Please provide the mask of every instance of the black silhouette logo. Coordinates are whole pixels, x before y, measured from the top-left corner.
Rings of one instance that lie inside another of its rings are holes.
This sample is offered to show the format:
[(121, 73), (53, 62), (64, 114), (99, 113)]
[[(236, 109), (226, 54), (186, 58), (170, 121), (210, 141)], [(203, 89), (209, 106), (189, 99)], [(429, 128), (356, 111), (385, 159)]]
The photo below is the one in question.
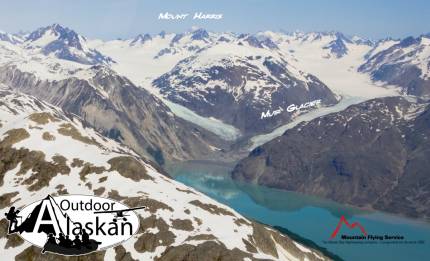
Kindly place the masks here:
[[(64, 255), (83, 255), (98, 250), (102, 244), (104, 249), (117, 243), (116, 241), (120, 240), (124, 241), (133, 235), (138, 230), (138, 219), (133, 210), (142, 209), (146, 207), (124, 208), (123, 204), (106, 199), (96, 197), (75, 195), (64, 196), (60, 196), (59, 205), (54, 198), (49, 195), (46, 198), (24, 208), (20, 211), (13, 206), (5, 213), (6, 217), (9, 222), (8, 234), (18, 233), (25, 239), (36, 245), (43, 247), (42, 253), (49, 252)], [(110, 216), (99, 214), (114, 214), (113, 220)], [(73, 221), (69, 214), (73, 216)]]

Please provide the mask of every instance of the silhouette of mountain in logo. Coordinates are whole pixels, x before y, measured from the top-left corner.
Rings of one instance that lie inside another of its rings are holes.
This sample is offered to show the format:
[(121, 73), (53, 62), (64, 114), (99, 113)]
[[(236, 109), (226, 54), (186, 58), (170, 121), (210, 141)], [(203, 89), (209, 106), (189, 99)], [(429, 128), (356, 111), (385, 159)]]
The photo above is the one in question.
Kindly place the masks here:
[(345, 225), (350, 229), (353, 229), (357, 227), (361, 230), (361, 233), (365, 236), (367, 236), (367, 233), (364, 228), (359, 222), (355, 222), (351, 224), (350, 224), (344, 216), (341, 216), (341, 217), (335, 229), (331, 235), (330, 238), (331, 239), (335, 238), (337, 235), (342, 226)]
[(52, 219), (53, 218), (60, 232), (63, 232), (63, 228), (67, 227), (67, 223), (73, 224), (68, 215), (64, 214), (54, 199), (49, 195), (39, 203), (33, 210), (30, 214), (17, 229), (18, 233), (27, 232), (32, 232), (49, 234), (50, 233), (57, 234), (57, 232), (52, 225), (48, 225), (42, 224), (39, 227), (38, 231), (34, 231), (35, 225), (43, 204), (45, 202), (51, 206), (49, 207), (53, 210), (52, 214), (53, 214), (52, 218), (48, 210), (48, 208), (44, 208), (44, 212), (42, 215), (42, 220)]

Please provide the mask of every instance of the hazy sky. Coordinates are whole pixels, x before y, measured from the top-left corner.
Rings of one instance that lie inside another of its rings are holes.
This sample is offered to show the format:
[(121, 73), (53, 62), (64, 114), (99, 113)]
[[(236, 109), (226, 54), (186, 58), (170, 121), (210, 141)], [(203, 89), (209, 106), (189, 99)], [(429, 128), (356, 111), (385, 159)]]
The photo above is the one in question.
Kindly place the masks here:
[[(430, 32), (430, 1), (426, 0), (314, 0), (206, 0), (178, 0), (174, 1), (164, 0), (61, 0), (30, 0), (26, 1), (18, 0), (0, 0), (0, 29), (8, 32), (27, 31), (54, 23), (59, 23), (73, 29), (79, 33), (91, 38), (111, 39), (120, 37), (129, 38), (141, 33), (149, 33), (154, 34), (164, 30), (168, 32), (179, 32), (187, 30), (194, 26), (203, 27), (212, 31), (254, 32), (266, 30), (305, 31), (324, 31), (331, 30), (340, 31), (350, 35), (358, 35), (375, 39), (391, 36), (395, 38), (421, 34)], [(214, 13), (222, 13), (224, 18), (220, 20), (210, 20), (200, 21), (189, 18), (183, 21), (158, 20), (159, 12), (182, 13), (190, 13), (191, 17), (195, 12)]]

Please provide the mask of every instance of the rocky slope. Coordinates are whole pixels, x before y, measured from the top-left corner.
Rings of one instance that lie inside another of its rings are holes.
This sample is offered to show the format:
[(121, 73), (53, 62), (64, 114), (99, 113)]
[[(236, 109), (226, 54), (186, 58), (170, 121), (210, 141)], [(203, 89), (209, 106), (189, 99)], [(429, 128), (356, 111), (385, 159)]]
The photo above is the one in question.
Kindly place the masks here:
[(375, 81), (381, 81), (401, 87), (403, 92), (410, 95), (415, 95), (425, 97), (430, 97), (430, 37), (424, 35), (416, 38), (412, 37), (406, 38), (391, 45), (386, 46), (386, 48), (381, 48), (379, 52), (373, 52), (364, 64), (360, 66), (359, 71), (369, 73)]
[(239, 162), (232, 173), (233, 179), (252, 182), (267, 186), (326, 197), (342, 203), (346, 203), (362, 207), (369, 207), (420, 218), (430, 218), (430, 176), (428, 170), (430, 166), (430, 108), (428, 103), (408, 100), (402, 97), (388, 97), (373, 100), (349, 107), (343, 111), (318, 118), (301, 124), (287, 131), (281, 136), (253, 150), (248, 157)]
[(41, 79), (39, 75), (23, 71), (15, 65), (7, 65), (0, 68), (0, 81), (22, 92), (33, 95), (43, 100), (60, 107), (67, 112), (81, 116), (85, 123), (93, 127), (108, 137), (113, 138), (130, 146), (142, 155), (148, 155), (160, 164), (164, 164), (164, 160), (176, 160), (193, 159), (207, 156), (213, 152), (213, 145), (222, 143), (222, 141), (214, 135), (195, 125), (177, 117), (158, 99), (143, 89), (136, 86), (126, 78), (119, 75), (107, 67), (101, 65), (75, 71), (69, 74), (67, 78), (60, 80)]
[[(33, 97), (17, 93), (10, 90), (0, 90), (0, 209), (3, 213), (12, 205), (20, 208), (49, 194), (81, 194), (108, 197), (122, 202), (131, 207), (145, 205), (147, 209), (137, 211), (140, 219), (140, 229), (136, 235), (121, 245), (85, 256), (78, 260), (328, 260), (321, 253), (299, 244), (270, 228), (246, 219), (231, 209), (182, 184), (170, 179), (149, 163), (131, 150), (85, 126), (78, 117), (66, 113)], [(2, 260), (76, 260), (76, 258), (46, 254), (42, 255), (37, 247), (31, 245), (15, 235), (6, 235), (7, 220), (3, 218), (0, 222), (0, 246), (2, 250)]]

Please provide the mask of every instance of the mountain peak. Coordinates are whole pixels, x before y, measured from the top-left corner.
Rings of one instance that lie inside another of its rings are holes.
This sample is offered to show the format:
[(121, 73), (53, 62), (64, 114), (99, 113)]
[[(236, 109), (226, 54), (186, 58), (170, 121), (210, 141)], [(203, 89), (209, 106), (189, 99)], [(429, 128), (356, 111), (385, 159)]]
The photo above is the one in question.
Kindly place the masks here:
[(209, 34), (208, 33), (205, 29), (199, 28), (195, 30), (192, 33), (191, 39), (196, 40), (205, 40), (205, 39), (209, 38)]
[(44, 27), (39, 28), (31, 33), (30, 33), (26, 39), (26, 41), (34, 42), (46, 36), (53, 40), (56, 38), (64, 37), (69, 36), (73, 36), (77, 37), (78, 35), (77, 33), (70, 29), (66, 27), (64, 27), (57, 23), (54, 23), (54, 24)]
[(343, 34), (344, 33), (339, 32), (335, 32), (334, 35), (335, 35), (337, 39), (341, 40), (347, 43), (353, 43), (351, 39)]
[(356, 44), (360, 44), (364, 45), (373, 46), (375, 45), (375, 42), (370, 39), (366, 38), (363, 38), (356, 35), (355, 34), (352, 38), (351, 36), (351, 41)]
[(64, 27), (57, 23), (53, 23), (52, 25), (48, 26), (50, 28), (54, 30), (59, 30), (57, 31), (64, 30), (66, 29), (66, 27)]
[(266, 47), (270, 49), (278, 49), (278, 46), (268, 37), (261, 35), (257, 36), (253, 35), (249, 35), (244, 39), (250, 46), (258, 48), (262, 48)]
[(163, 29), (158, 35), (162, 38), (164, 39), (166, 35), (166, 33)]
[(57, 58), (76, 62), (84, 64), (95, 64), (99, 63), (112, 62), (112, 60), (108, 57), (103, 56), (102, 54), (95, 50), (88, 48), (86, 42), (86, 38), (80, 35), (74, 31), (55, 22), (54, 24), (44, 27), (38, 29), (29, 34), (25, 41), (25, 47), (28, 49), (33, 49), (40, 52), (45, 55), (54, 54)]
[(409, 37), (403, 39), (399, 44), (399, 45), (403, 47), (407, 47), (418, 43), (420, 42), (420, 39), (418, 38), (414, 38), (413, 36), (409, 36)]
[(22, 41), (22, 39), (18, 36), (4, 32), (0, 30), (0, 41), (5, 41), (14, 44), (23, 42)]
[(146, 33), (144, 35), (140, 34), (135, 37), (130, 44), (133, 45), (139, 44), (143, 44), (148, 41), (152, 40), (152, 39), (151, 35), (150, 35)]

